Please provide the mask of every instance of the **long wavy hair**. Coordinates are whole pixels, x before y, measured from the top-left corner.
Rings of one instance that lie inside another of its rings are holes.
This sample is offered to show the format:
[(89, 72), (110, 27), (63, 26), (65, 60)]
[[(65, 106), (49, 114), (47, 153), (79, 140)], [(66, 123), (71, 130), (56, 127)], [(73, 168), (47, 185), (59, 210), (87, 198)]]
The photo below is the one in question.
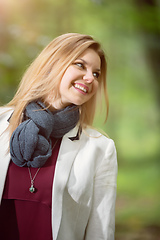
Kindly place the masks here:
[(97, 95), (101, 96), (103, 92), (106, 106), (106, 120), (108, 113), (108, 101), (106, 81), (107, 64), (104, 52), (101, 48), (100, 44), (96, 41), (90, 36), (76, 33), (67, 33), (69, 34), (64, 34), (56, 38), (50, 42), (33, 62), (29, 67), (22, 78), (17, 91), (15, 95), (11, 101), (6, 106), (14, 108), (13, 114), (10, 120), (10, 135), (22, 121), (22, 114), (27, 104), (38, 99), (45, 101), (50, 92), (54, 92), (54, 98), (56, 99), (59, 95), (59, 87), (62, 77), (69, 65), (71, 65), (86, 49), (91, 48), (96, 51), (99, 56), (101, 60), (101, 73), (99, 83), (99, 87), (97, 92), (88, 102), (84, 103), (81, 107), (80, 125), (84, 128), (88, 125), (92, 126), (94, 118), (96, 107)]

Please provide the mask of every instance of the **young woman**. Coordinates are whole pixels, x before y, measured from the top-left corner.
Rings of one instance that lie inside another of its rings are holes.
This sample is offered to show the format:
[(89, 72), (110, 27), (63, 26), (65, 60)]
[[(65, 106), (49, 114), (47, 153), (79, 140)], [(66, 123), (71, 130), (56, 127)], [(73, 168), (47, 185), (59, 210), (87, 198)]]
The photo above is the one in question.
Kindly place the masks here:
[(99, 43), (90, 36), (74, 33), (70, 33), (59, 36), (55, 39), (45, 48), (28, 69), (23, 77), (18, 90), (11, 102), (0, 108), (0, 197), (1, 201), (0, 210), (0, 239), (33, 240), (103, 240), (113, 240), (115, 227), (115, 208), (116, 190), (117, 162), (115, 146), (113, 141), (92, 128), (98, 94), (104, 93), (107, 109), (108, 103), (106, 89), (106, 62), (104, 53), (101, 48)]

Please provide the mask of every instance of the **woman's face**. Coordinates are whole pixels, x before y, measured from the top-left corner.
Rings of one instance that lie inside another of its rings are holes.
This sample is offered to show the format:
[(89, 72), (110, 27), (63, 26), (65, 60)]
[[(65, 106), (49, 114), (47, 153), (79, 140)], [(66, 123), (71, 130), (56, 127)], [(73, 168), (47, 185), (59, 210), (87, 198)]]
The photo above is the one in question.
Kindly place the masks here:
[[(71, 104), (80, 105), (81, 105), (89, 100), (96, 92), (98, 88), (99, 82), (100, 71), (101, 65), (101, 61), (99, 56), (93, 49), (89, 48), (90, 49), (85, 50), (83, 54), (82, 54), (68, 67), (63, 76), (61, 80), (60, 87), (61, 108), (65, 107)], [(60, 107), (55, 107), (58, 108)]]

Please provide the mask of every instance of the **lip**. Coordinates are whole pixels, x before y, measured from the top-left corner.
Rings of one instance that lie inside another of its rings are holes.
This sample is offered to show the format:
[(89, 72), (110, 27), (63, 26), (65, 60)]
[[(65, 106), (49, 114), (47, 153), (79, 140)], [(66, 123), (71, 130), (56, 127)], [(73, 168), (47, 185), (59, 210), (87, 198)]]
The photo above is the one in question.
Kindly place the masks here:
[(73, 86), (75, 89), (83, 94), (87, 94), (89, 90), (88, 86), (85, 85), (81, 83), (75, 82), (73, 85)]

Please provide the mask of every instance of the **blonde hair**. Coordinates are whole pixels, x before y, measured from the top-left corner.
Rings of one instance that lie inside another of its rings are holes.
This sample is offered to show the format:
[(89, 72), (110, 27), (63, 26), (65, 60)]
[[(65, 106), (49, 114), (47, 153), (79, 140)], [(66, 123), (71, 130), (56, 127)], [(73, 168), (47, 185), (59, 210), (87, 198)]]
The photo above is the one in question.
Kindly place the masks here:
[[(77, 57), (83, 53), (86, 49), (91, 48), (96, 51), (99, 56), (101, 60), (101, 73), (99, 83), (99, 87), (98, 91), (101, 96), (102, 90), (104, 91), (105, 101), (107, 107), (106, 116), (106, 120), (108, 113), (108, 102), (106, 82), (106, 76), (107, 66), (104, 52), (101, 48), (100, 44), (96, 41), (90, 36), (76, 33), (67, 33), (69, 34), (64, 34), (56, 38), (46, 46), (43, 50), (30, 66), (25, 73), (19, 85), (19, 87), (14, 97), (7, 105), (9, 107), (13, 107), (14, 111), (12, 116), (10, 120), (10, 132), (11, 134), (22, 121), (22, 114), (27, 104), (32, 101), (40, 99), (44, 102), (50, 92), (54, 92), (55, 100), (59, 95), (59, 88), (60, 82), (64, 73), (69, 65), (73, 63)], [(88, 125), (92, 126), (95, 113), (96, 106), (97, 92), (88, 102), (84, 103), (81, 107), (81, 112), (80, 123), (83, 129)]]

